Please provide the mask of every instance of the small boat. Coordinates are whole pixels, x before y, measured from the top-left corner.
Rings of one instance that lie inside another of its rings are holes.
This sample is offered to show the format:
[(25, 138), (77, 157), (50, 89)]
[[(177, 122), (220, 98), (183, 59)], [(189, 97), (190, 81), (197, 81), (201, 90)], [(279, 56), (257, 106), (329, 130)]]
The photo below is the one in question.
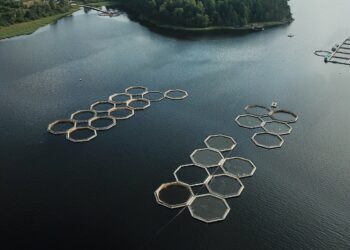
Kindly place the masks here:
[(294, 35), (290, 33), (291, 34), (288, 34), (289, 39), (290, 38), (294, 37)]
[(252, 30), (257, 31), (264, 31), (264, 26), (254, 25), (252, 26)]

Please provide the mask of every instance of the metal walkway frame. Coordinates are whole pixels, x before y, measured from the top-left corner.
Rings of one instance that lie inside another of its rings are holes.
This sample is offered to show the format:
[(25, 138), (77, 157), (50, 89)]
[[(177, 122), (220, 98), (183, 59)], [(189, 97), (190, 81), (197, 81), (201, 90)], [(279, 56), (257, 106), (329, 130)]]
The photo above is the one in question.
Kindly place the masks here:
[(350, 37), (349, 37), (339, 46), (335, 49), (335, 51), (325, 58), (325, 62), (337, 63), (338, 64), (349, 65), (350, 67)]

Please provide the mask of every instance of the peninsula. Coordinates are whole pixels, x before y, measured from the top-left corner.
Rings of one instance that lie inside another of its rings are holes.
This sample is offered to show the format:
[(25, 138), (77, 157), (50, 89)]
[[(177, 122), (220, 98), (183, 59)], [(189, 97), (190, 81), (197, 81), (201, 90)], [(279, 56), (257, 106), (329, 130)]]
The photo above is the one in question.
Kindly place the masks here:
[(208, 30), (228, 29), (237, 30), (252, 29), (279, 25), (291, 22), (293, 20), (288, 0), (115, 0), (115, 2), (123, 8), (136, 19), (140, 21), (145, 21), (153, 25), (164, 28), (180, 30), (191, 30), (195, 31)]

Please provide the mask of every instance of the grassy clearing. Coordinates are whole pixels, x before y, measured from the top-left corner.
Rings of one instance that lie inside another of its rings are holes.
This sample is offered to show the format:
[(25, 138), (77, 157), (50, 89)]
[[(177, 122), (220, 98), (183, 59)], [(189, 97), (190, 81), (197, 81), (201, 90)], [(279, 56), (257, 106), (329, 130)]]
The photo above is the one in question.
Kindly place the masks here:
[(27, 35), (31, 34), (41, 27), (56, 21), (61, 18), (65, 16), (70, 15), (74, 12), (80, 9), (79, 8), (78, 6), (73, 6), (71, 10), (67, 12), (56, 15), (51, 16), (27, 22), (19, 23), (15, 24), (5, 27), (0, 27), (0, 40), (2, 39), (9, 38), (21, 35)]

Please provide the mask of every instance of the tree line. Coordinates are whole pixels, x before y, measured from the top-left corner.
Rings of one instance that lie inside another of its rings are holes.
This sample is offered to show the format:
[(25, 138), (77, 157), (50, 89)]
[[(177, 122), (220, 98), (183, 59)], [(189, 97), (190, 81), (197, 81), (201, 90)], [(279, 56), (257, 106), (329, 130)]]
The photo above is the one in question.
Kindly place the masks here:
[(0, 0), (0, 26), (7, 26), (12, 24), (38, 19), (44, 17), (66, 12), (69, 10), (70, 6), (67, 0), (60, 0), (34, 1), (30, 6), (26, 4), (23, 0), (16, 0), (18, 1), (10, 0)]
[(289, 5), (287, 0), (116, 0), (122, 2), (124, 6), (136, 14), (140, 17), (159, 22), (176, 26), (195, 27), (222, 26), (228, 26), (239, 27), (251, 23), (273, 21), (286, 21), (292, 18)]

